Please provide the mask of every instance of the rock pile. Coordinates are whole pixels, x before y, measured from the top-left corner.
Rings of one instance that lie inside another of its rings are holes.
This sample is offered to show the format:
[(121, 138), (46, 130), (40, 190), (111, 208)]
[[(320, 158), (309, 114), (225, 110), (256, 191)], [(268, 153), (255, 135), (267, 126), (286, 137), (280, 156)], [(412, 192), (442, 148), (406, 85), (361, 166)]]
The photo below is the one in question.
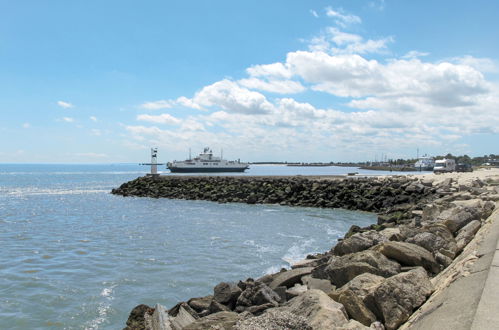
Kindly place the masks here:
[[(265, 186), (271, 196), (287, 196), (286, 203), (293, 200), (297, 203), (315, 203), (322, 199), (318, 206), (328, 205), (330, 199), (343, 202), (343, 197), (331, 197), (330, 191), (345, 195), (348, 191), (364, 202), (354, 201), (347, 205), (370, 205), (388, 215), (382, 226), (362, 228), (353, 227), (338, 244), (326, 253), (311, 256), (287, 270), (257, 279), (248, 279), (234, 283), (220, 283), (214, 287), (213, 295), (191, 299), (180, 303), (167, 311), (160, 305), (153, 308), (141, 304), (133, 309), (127, 322), (126, 330), (139, 329), (227, 329), (247, 330), (263, 329), (397, 329), (428, 299), (434, 289), (431, 279), (452, 263), (494, 210), (499, 194), (495, 186), (476, 180), (466, 185), (448, 180), (438, 184), (428, 181), (394, 178), (386, 181), (361, 179), (353, 181), (309, 182), (305, 179), (287, 179), (274, 183), (268, 178), (253, 187)], [(126, 195), (169, 195), (168, 189), (180, 184), (182, 180), (167, 180), (156, 182), (142, 178), (119, 188), (115, 193)], [(176, 186), (175, 196), (212, 196), (226, 200), (231, 193), (216, 193), (212, 183), (211, 188), (199, 189), (192, 195), (180, 191), (185, 188)], [(254, 188), (255, 203), (274, 199)], [(366, 201), (370, 188), (390, 201), (374, 197)], [(196, 180), (186, 179), (191, 188), (200, 184)], [(205, 182), (224, 182), (224, 178), (212, 180), (205, 178)], [(400, 208), (408, 201), (414, 201), (416, 205)], [(394, 212), (404, 213), (391, 222)], [(248, 197), (253, 193), (244, 190), (247, 197), (236, 197), (240, 200)], [(242, 181), (241, 186), (254, 184)], [(275, 191), (284, 191), (284, 195)]]
[(422, 206), (436, 194), (437, 188), (413, 178), (403, 177), (371, 178), (355, 178), (328, 180), (309, 179), (304, 177), (288, 177), (284, 178), (266, 177), (189, 177), (173, 176), (154, 178), (145, 176), (123, 184), (118, 188), (112, 190), (113, 194), (127, 196), (215, 201), (220, 203), (235, 202), (253, 204), (258, 203), (330, 208), (339, 208), (380, 213), (379, 222), (403, 222), (414, 217), (418, 212), (422, 212)]

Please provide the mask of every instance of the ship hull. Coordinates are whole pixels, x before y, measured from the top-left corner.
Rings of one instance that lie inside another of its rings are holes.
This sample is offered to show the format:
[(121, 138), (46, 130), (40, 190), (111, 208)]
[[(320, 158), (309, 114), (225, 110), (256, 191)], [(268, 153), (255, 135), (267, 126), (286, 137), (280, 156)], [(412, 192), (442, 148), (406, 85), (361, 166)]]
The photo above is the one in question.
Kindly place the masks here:
[(235, 172), (243, 172), (249, 167), (227, 168), (212, 168), (192, 167), (188, 168), (180, 167), (168, 167), (169, 170), (173, 173), (214, 173)]

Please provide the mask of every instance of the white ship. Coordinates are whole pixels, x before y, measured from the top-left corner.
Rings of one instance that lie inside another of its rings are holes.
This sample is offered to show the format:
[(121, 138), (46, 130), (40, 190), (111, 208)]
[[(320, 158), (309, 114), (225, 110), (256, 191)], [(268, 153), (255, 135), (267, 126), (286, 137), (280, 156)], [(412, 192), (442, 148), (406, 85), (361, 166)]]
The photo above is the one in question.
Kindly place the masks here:
[(212, 172), (243, 172), (250, 167), (248, 163), (244, 163), (239, 160), (235, 161), (231, 161), (225, 160), (220, 157), (213, 156), (213, 152), (210, 148), (206, 147), (203, 152), (197, 157), (183, 161), (175, 161), (167, 163), (167, 167), (171, 172), (176, 173)]
[(432, 171), (435, 165), (435, 161), (433, 157), (430, 157), (426, 155), (423, 156), (418, 158), (418, 160), (414, 165), (415, 169), (421, 171)]

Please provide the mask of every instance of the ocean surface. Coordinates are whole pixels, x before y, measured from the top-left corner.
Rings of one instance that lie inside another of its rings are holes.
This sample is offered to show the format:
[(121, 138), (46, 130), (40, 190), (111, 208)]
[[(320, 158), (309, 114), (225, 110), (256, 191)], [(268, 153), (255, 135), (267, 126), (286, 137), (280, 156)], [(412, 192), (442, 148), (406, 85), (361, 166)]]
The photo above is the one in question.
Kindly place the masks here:
[[(126, 198), (109, 194), (112, 188), (144, 174), (147, 168), (132, 164), (94, 165), (0, 164), (0, 329), (119, 329), (123, 327), (132, 308), (141, 303), (152, 305), (159, 303), (169, 307), (188, 298), (211, 294), (213, 286), (222, 281), (235, 281), (249, 277), (256, 278), (285, 267), (311, 253), (327, 251), (353, 224), (364, 226), (376, 222), (375, 214), (340, 210), (291, 207), (272, 205), (220, 204), (212, 202), (141, 198)], [(386, 174), (341, 167), (294, 167), (261, 165), (252, 167), (245, 175), (309, 175), (342, 174), (355, 171), (364, 174)]]

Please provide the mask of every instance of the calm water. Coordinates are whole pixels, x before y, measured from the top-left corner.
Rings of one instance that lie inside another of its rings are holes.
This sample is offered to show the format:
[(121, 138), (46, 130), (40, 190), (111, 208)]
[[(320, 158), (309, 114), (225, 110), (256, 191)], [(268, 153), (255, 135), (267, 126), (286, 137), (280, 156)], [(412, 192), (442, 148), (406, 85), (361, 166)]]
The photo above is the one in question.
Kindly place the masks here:
[[(347, 211), (265, 205), (219, 204), (210, 202), (139, 198), (125, 198), (109, 194), (110, 190), (124, 182), (143, 174), (144, 168), (134, 165), (10, 165), (0, 165), (0, 329), (118, 329), (123, 327), (131, 309), (139, 303), (153, 304), (160, 303), (169, 307), (179, 301), (212, 293), (212, 287), (219, 282), (256, 277), (286, 267), (310, 253), (327, 251), (352, 224), (365, 225), (375, 222), (374, 214)], [(313, 168), (270, 166), (254, 166), (248, 174), (332, 174), (326, 171), (351, 172), (352, 168)]]

